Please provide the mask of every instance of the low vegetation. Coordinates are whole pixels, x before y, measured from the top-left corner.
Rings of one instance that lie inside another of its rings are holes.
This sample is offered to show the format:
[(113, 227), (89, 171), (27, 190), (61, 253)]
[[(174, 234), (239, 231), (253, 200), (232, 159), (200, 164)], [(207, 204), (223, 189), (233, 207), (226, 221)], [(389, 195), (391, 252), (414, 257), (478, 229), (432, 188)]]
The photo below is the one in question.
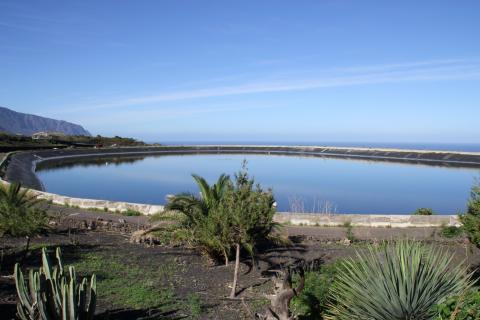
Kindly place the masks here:
[(457, 320), (475, 320), (480, 319), (480, 290), (478, 287), (467, 291), (460, 295), (452, 297), (437, 306), (438, 315), (435, 320), (448, 320), (452, 319)]
[(99, 135), (95, 136), (61, 136), (52, 138), (51, 141), (54, 143), (69, 145), (84, 145), (109, 146), (142, 146), (146, 145), (143, 141), (139, 141), (135, 139), (131, 138), (117, 136), (111, 137), (106, 137)]
[(47, 223), (48, 221), (46, 212), (37, 206), (39, 202), (37, 198), (29, 194), (28, 189), (22, 189), (20, 184), (11, 184), (8, 186), (4, 185), (0, 185), (0, 236), (3, 234), (8, 234), (12, 236), (29, 236), (37, 234), (46, 229)]
[(95, 136), (69, 136), (61, 134), (53, 134), (47, 139), (33, 139), (29, 136), (14, 135), (2, 132), (0, 132), (0, 150), (7, 151), (35, 149), (41, 149), (64, 148), (71, 146), (84, 147), (89, 147), (100, 146), (104, 147), (119, 146), (143, 146), (148, 145), (142, 141), (139, 141), (135, 139), (117, 136), (113, 137), (104, 137), (99, 135)]
[(413, 213), (413, 215), (425, 215), (427, 216), (434, 215), (436, 214), (433, 209), (429, 208), (417, 208)]
[(463, 227), (451, 226), (442, 226), (441, 229), (440, 233), (443, 237), (448, 238), (456, 238), (461, 236), (464, 234)]
[(23, 149), (46, 148), (63, 147), (63, 145), (43, 140), (35, 140), (30, 137), (26, 136), (13, 135), (8, 133), (0, 132), (0, 150), (7, 151), (19, 150)]
[[(333, 263), (333, 264), (322, 266), (318, 271), (310, 271), (305, 273), (305, 286), (302, 292), (293, 298), (292, 303), (292, 313), (298, 315), (299, 320), (321, 320), (326, 310), (332, 285), (338, 270), (339, 263)], [(297, 274), (294, 278), (294, 282), (296, 285), (299, 281), (299, 277)]]
[(108, 255), (97, 252), (81, 254), (79, 261), (74, 264), (79, 273), (84, 275), (93, 274), (97, 275), (98, 300), (106, 304), (110, 304), (117, 308), (148, 309), (171, 308), (175, 303), (174, 293), (172, 289), (173, 283), (168, 280), (173, 276), (175, 268), (173, 264), (167, 264), (160, 266), (154, 266), (150, 269), (142, 268), (125, 262), (125, 257)]

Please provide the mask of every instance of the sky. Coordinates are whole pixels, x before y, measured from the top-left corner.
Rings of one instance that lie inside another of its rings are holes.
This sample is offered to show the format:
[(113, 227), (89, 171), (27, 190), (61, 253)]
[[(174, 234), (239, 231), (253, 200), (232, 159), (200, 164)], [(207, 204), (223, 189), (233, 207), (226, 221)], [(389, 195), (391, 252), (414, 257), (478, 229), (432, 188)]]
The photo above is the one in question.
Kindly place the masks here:
[(310, 142), (402, 142), (480, 143), (480, 1), (367, 1), (346, 0), (302, 1), (202, 1), (170, 0), (34, 1), (0, 0), (0, 105), (15, 110), (79, 123), (93, 134), (129, 136), (148, 141), (204, 141), (227, 142), (243, 141)]

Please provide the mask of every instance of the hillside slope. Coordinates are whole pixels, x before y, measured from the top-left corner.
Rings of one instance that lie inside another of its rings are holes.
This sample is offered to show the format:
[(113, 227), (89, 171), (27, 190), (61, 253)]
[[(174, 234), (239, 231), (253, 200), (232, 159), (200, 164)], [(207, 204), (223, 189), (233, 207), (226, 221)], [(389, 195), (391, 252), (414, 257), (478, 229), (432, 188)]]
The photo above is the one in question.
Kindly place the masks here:
[(0, 131), (3, 131), (14, 134), (31, 135), (34, 133), (42, 131), (49, 132), (61, 132), (67, 135), (83, 135), (90, 136), (90, 133), (82, 127), (82, 126), (61, 120), (57, 120), (39, 116), (17, 112), (0, 106)]

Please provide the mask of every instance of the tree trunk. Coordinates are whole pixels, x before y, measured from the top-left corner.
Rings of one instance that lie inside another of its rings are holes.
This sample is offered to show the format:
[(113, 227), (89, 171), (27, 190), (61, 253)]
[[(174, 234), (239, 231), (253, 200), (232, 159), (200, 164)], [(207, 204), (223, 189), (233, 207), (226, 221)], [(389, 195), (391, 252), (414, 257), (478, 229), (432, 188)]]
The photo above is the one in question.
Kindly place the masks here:
[(227, 250), (223, 250), (224, 258), (225, 262), (225, 266), (228, 266), (229, 262), (228, 255), (226, 251)]
[(232, 290), (230, 294), (230, 298), (235, 298), (236, 294), (236, 290), (238, 274), (240, 255), (240, 244), (236, 244), (236, 256), (234, 274), (234, 278), (232, 288)]

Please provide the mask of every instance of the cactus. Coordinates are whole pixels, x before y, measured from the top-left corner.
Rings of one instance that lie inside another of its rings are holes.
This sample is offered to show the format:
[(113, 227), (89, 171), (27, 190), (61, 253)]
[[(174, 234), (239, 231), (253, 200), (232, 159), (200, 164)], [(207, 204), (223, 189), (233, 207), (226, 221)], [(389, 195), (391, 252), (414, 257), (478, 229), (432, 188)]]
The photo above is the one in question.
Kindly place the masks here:
[(56, 251), (57, 265), (52, 268), (44, 247), (42, 250), (42, 265), (38, 271), (30, 270), (28, 276), (28, 287), (25, 281), (23, 274), (18, 263), (15, 265), (14, 274), (19, 301), (17, 305), (17, 315), (22, 320), (92, 320), (94, 315), (96, 302), (96, 276), (92, 275), (89, 285), (87, 285), (87, 279), (83, 278), (78, 284), (74, 267), (68, 267), (68, 272), (65, 271), (61, 261), (61, 252), (59, 247)]

